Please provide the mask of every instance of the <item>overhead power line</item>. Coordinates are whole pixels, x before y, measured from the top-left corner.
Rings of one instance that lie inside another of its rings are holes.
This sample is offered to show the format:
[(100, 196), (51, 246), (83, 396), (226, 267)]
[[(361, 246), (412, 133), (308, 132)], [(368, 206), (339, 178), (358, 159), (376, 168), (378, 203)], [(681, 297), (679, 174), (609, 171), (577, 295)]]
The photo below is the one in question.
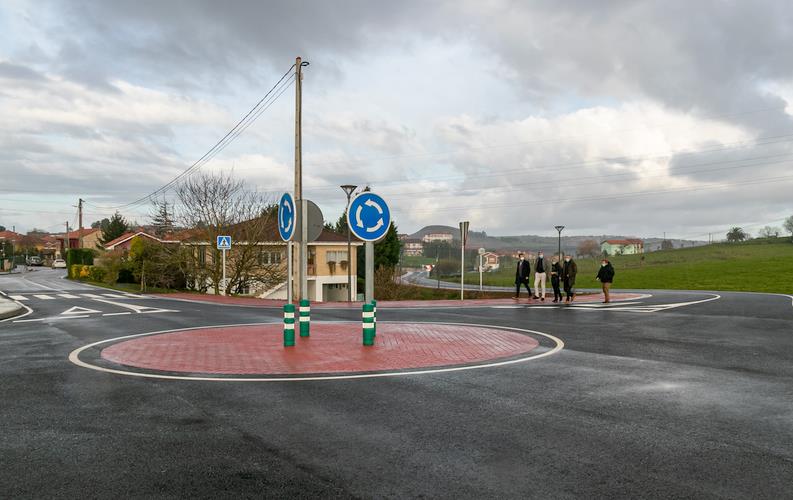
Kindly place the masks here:
[(261, 99), (216, 143), (203, 155), (191, 165), (164, 185), (148, 194), (129, 203), (113, 206), (107, 206), (91, 205), (104, 209), (118, 209), (132, 207), (149, 201), (159, 194), (166, 191), (181, 179), (193, 172), (209, 161), (232, 142), (258, 118), (293, 82), (289, 80), (284, 83), (288, 75), (290, 75), (294, 67), (294, 63)]

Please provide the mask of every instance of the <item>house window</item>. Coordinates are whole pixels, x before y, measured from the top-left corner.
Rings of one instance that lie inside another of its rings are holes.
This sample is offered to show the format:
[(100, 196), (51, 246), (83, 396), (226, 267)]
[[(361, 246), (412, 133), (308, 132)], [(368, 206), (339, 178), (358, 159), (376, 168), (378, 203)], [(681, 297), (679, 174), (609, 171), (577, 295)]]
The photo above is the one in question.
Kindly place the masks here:
[(204, 265), (206, 262), (206, 248), (202, 246), (201, 246), (196, 249), (197, 253), (197, 258), (199, 265)]
[(258, 264), (261, 265), (280, 264), (283, 257), (282, 252), (278, 251), (272, 251), (261, 249), (258, 258)]
[(337, 263), (343, 261), (347, 261), (347, 250), (341, 251), (330, 251), (326, 252), (326, 263), (336, 262)]

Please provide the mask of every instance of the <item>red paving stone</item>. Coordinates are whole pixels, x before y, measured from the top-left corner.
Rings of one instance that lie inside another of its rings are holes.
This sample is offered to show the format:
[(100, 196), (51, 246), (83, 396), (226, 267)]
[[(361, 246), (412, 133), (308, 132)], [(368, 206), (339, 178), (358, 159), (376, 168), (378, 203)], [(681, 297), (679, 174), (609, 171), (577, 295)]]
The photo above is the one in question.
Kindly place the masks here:
[[(379, 309), (388, 308), (422, 308), (445, 307), (470, 307), (527, 304), (538, 305), (554, 305), (549, 298), (544, 302), (522, 298), (518, 300), (508, 298), (504, 299), (468, 299), (464, 301), (454, 300), (424, 300), (402, 301), (378, 301), (377, 305)], [(169, 298), (229, 305), (239, 305), (261, 307), (282, 308), (286, 301), (279, 300), (263, 299), (251, 297), (223, 296), (193, 293), (171, 293), (157, 295), (165, 298)], [(323, 302), (321, 303), (311, 303), (313, 308), (348, 308), (361, 309), (362, 302)], [(641, 294), (612, 292), (611, 297), (613, 302), (633, 300), (642, 296)], [(602, 301), (602, 293), (576, 296), (576, 303), (590, 303)]]
[(118, 343), (104, 349), (100, 354), (104, 359), (127, 366), (160, 371), (217, 374), (263, 374), (272, 375), (317, 374), (387, 371), (479, 363), (528, 353), (539, 345), (536, 339), (514, 331), (491, 328), (455, 325), (378, 323), (375, 346), (363, 347), (360, 323), (312, 323), (312, 332), (309, 338), (296, 337), (296, 347), (283, 348), (283, 330), (280, 324), (198, 329), (142, 337)]

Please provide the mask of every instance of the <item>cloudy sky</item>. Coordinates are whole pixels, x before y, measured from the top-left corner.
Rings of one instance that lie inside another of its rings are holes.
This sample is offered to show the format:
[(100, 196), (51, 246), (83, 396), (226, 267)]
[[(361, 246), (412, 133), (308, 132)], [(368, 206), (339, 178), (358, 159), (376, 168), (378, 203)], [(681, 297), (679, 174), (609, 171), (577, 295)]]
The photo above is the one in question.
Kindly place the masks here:
[[(55, 231), (74, 221), (77, 198), (87, 199), (86, 223), (111, 214), (117, 205), (128, 218), (146, 223), (150, 205), (123, 206), (158, 189), (197, 160), (264, 96), (300, 55), (309, 62), (304, 79), (304, 184), (307, 197), (318, 203), (329, 220), (337, 218), (346, 202), (339, 184), (368, 184), (390, 201), (401, 232), (412, 232), (427, 224), (450, 224), (470, 219), (472, 228), (494, 234), (555, 234), (554, 224), (566, 224), (571, 234), (616, 234), (707, 239), (707, 232), (723, 233), (729, 225), (743, 225), (752, 233), (793, 213), (793, 5), (786, 1), (567, 1), (321, 1), (285, 2), (184, 0), (34, 1), (5, 0), (0, 7), (0, 224), (24, 231), (37, 227)], [(273, 194), (291, 189), (293, 180), (294, 90), (290, 86), (236, 140), (200, 169), (232, 171), (253, 189)]]

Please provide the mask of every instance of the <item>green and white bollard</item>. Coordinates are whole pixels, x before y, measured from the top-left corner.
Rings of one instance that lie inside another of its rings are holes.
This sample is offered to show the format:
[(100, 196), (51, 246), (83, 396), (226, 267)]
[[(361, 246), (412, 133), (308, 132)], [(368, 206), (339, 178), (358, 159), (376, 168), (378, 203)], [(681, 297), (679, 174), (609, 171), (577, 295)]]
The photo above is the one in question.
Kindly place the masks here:
[(300, 337), (310, 337), (310, 302), (306, 299), (300, 300), (299, 313), (299, 321)]
[(374, 314), (373, 310), (374, 306), (371, 304), (364, 304), (362, 311), (363, 342), (363, 346), (370, 346), (374, 345), (375, 330), (374, 327)]
[(377, 320), (376, 316), (377, 314), (377, 301), (373, 299), (372, 301), (373, 311), (373, 319), (374, 331), (374, 335), (376, 338)]
[(284, 347), (288, 347), (295, 346), (295, 305), (290, 303), (291, 304), (285, 304), (283, 309), (284, 311)]

